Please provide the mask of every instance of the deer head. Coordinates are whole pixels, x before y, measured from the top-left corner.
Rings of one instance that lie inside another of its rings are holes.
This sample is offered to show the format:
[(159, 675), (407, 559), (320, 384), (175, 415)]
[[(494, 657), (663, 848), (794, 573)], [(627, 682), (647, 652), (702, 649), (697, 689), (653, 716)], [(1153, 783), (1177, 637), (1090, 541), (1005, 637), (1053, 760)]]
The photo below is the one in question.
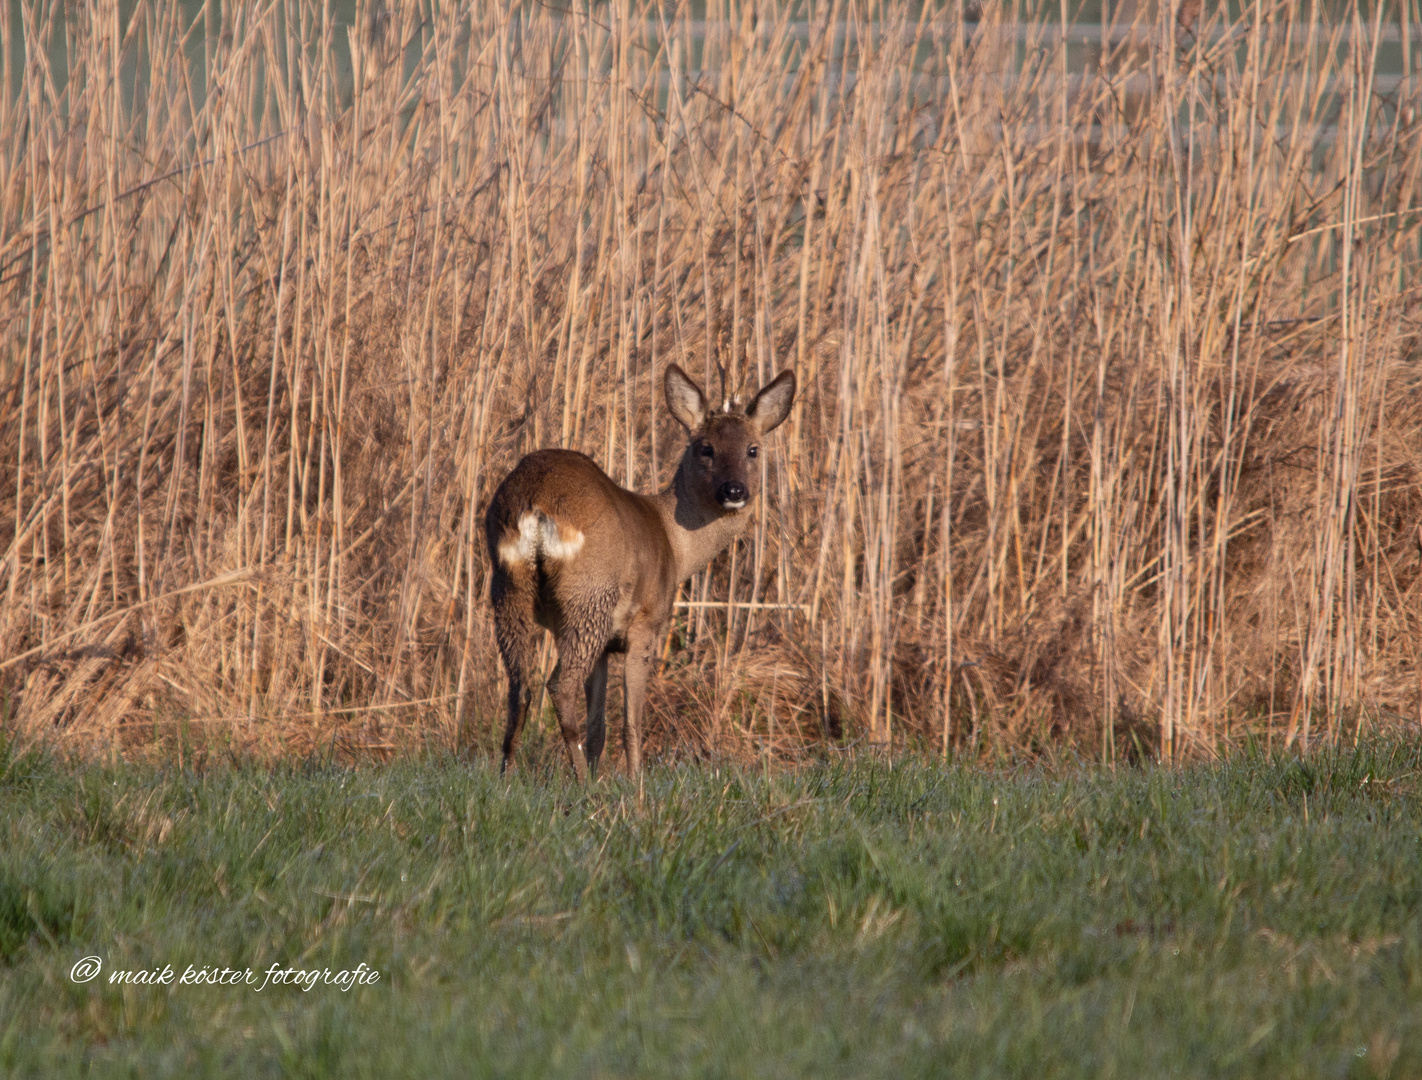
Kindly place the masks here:
[(701, 388), (679, 367), (671, 364), (665, 372), (665, 389), (668, 406), (674, 417), (688, 431), (689, 439), (679, 470), (685, 494), (696, 500), (706, 511), (735, 514), (744, 509), (756, 496), (760, 473), (761, 440), (787, 418), (797, 389), (793, 371), (785, 370), (759, 392), (743, 413), (731, 399), (718, 411), (712, 411)]

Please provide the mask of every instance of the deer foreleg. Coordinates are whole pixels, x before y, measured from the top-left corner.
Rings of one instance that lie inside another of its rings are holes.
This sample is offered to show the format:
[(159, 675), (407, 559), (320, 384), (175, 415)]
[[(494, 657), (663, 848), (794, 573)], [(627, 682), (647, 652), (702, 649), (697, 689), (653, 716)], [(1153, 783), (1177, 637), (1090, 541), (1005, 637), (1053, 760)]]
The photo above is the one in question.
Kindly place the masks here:
[(636, 776), (641, 770), (641, 722), (647, 685), (656, 657), (656, 644), (660, 636), (660, 627), (647, 627), (632, 628), (627, 635), (627, 649), (624, 676), (624, 704), (625, 710), (624, 745), (629, 773)]

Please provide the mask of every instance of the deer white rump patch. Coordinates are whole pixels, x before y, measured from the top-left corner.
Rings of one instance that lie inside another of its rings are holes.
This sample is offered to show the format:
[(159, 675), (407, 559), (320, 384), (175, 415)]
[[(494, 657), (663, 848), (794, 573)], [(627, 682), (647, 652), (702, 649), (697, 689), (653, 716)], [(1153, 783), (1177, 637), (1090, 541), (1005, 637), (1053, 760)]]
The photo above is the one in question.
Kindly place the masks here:
[(584, 533), (572, 527), (565, 533), (552, 518), (538, 510), (529, 510), (520, 515), (518, 535), (501, 543), (498, 549), (500, 561), (508, 567), (534, 561), (541, 555), (546, 558), (565, 560), (573, 558), (581, 549), (585, 540)]

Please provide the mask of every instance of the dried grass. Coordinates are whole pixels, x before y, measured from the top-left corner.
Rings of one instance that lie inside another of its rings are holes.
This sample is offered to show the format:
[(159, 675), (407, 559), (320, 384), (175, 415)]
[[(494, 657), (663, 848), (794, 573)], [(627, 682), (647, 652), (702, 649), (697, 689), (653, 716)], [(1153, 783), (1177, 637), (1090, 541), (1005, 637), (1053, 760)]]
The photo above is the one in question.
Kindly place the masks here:
[(587, 450), (619, 481), (646, 489), (666, 479), (680, 443), (656, 392), (665, 363), (680, 362), (718, 391), (745, 390), (793, 363), (804, 393), (772, 452), (756, 530), (689, 585), (650, 710), (654, 752), (794, 755), (831, 739), (980, 754), (1065, 748), (1090, 754), (1214, 755), (1244, 738), (1288, 742), (1351, 737), (1365, 720), (1414, 724), (1422, 716), (1417, 323), (1422, 154), (1415, 78), (1377, 79), (1380, 40), (1413, 32), (1382, 9), (1328, 18), (1296, 0), (1189, 27), (1141, 14), (1097, 47), (1063, 46), (1056, 6), (984, 7), (980, 23), (904, 3), (727, 7), (694, 21), (686, 4), (401, 6), (362, 1), (349, 27), (310, 0), (210, 5), (191, 28), (168, 3), (77, 7), (27, 0), (5, 34), (0, 189), (0, 531), (4, 544), (0, 671), (7, 727), (87, 751), (223, 745), (241, 753), (385, 754), (416, 745), (488, 747), (502, 710), (477, 525), (492, 489), (523, 452), (553, 444)]

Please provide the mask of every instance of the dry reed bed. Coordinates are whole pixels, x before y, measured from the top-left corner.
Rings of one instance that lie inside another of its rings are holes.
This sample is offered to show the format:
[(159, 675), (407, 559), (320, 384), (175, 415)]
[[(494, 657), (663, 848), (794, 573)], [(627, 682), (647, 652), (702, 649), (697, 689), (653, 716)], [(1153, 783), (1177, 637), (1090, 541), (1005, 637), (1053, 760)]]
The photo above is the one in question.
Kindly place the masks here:
[(1168, 757), (1215, 752), (1246, 735), (1289, 740), (1347, 736), (1366, 718), (1414, 722), (1419, 713), (1417, 254), (1422, 156), (1411, 72), (1385, 96), (1374, 86), (1383, 15), (1324, 21), (1295, 1), (1189, 30), (1145, 17), (1103, 50), (1067, 52), (1040, 10), (987, 10), (978, 25), (904, 3), (815, 5), (799, 23), (788, 9), (719, 8), (697, 23), (684, 4), (359, 6), (349, 27), (309, 0), (212, 5), (189, 27), (175, 6), (140, 0), (125, 23), (113, 1), (69, 10), (26, 0), (19, 40), (8, 23), (0, 163), (0, 529), (4, 547), (0, 674), (7, 727), (79, 748), (136, 751), (184, 735), (247, 752), (387, 751), (413, 743), (486, 746), (501, 710), (478, 524), (492, 488), (522, 452), (550, 444), (587, 450), (618, 480), (644, 489), (668, 477), (681, 443), (657, 396), (663, 366), (677, 361), (717, 391), (743, 392), (792, 363), (804, 389), (792, 421), (775, 436), (758, 527), (690, 586), (652, 702), (651, 743), (665, 752), (787, 753), (830, 736), (975, 753), (1070, 744), (1095, 755), (1136, 747)]

